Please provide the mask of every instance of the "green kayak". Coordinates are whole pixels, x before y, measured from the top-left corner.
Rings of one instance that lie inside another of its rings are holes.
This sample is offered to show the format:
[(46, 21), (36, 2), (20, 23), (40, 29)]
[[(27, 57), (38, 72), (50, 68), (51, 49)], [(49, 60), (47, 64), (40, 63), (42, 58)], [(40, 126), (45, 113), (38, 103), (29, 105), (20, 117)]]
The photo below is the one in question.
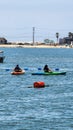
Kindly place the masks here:
[(35, 72), (31, 74), (33, 75), (65, 75), (67, 73), (65, 72), (58, 72), (54, 71), (56, 72)]

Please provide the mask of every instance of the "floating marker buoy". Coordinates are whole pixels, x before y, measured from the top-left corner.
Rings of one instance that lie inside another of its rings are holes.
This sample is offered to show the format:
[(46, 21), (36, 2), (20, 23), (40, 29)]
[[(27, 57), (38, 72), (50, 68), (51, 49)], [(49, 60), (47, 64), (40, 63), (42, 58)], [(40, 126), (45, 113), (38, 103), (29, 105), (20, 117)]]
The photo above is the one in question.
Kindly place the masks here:
[(42, 70), (42, 68), (38, 68), (38, 70)]
[(10, 71), (10, 69), (6, 69), (6, 71)]
[(59, 71), (59, 68), (54, 69), (57, 71)]
[(24, 68), (24, 70), (30, 70), (28, 68)]
[(41, 81), (37, 81), (39, 82), (34, 82), (33, 86), (34, 84), (34, 88), (41, 88), (45, 87), (45, 83)]

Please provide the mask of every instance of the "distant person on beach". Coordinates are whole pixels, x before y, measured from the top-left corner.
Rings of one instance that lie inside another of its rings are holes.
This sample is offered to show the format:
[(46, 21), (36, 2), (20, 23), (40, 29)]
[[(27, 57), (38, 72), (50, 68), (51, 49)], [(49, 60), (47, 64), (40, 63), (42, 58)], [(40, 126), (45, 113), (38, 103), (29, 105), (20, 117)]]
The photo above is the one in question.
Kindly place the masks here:
[(45, 65), (43, 69), (45, 73), (46, 72), (52, 72), (52, 70), (47, 66), (49, 65)]
[(16, 67), (14, 69), (15, 72), (21, 72), (23, 70), (18, 66), (20, 65), (16, 65)]

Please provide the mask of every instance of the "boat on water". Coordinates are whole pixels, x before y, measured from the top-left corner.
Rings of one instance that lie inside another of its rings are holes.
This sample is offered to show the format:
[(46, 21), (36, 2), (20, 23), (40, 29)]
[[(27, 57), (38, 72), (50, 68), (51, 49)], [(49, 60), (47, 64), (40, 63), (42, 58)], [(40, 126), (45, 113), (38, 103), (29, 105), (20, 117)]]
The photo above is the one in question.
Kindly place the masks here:
[(4, 57), (4, 52), (2, 51), (0, 51), (0, 63), (3, 63), (5, 56)]
[(65, 72), (58, 72), (54, 71), (56, 72), (35, 72), (31, 74), (33, 75), (65, 75), (67, 73)]
[(15, 71), (11, 72), (12, 75), (21, 75), (25, 73), (25, 71), (23, 70), (21, 71), (17, 71), (19, 72)]

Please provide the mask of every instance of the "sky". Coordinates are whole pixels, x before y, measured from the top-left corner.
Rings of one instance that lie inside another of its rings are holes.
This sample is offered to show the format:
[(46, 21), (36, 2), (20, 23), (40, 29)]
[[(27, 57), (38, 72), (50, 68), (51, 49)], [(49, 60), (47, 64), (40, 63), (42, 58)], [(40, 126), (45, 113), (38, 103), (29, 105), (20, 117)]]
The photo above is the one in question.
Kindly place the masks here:
[(59, 37), (62, 38), (69, 35), (68, 34), (69, 32), (73, 32), (73, 0), (0, 0), (0, 37), (5, 37), (9, 42), (12, 41), (32, 41), (33, 31), (33, 27), (35, 28), (35, 32), (34, 37), (35, 35), (35, 41), (44, 41), (44, 39), (56, 40), (56, 35), (55, 37), (56, 32), (59, 32)]

